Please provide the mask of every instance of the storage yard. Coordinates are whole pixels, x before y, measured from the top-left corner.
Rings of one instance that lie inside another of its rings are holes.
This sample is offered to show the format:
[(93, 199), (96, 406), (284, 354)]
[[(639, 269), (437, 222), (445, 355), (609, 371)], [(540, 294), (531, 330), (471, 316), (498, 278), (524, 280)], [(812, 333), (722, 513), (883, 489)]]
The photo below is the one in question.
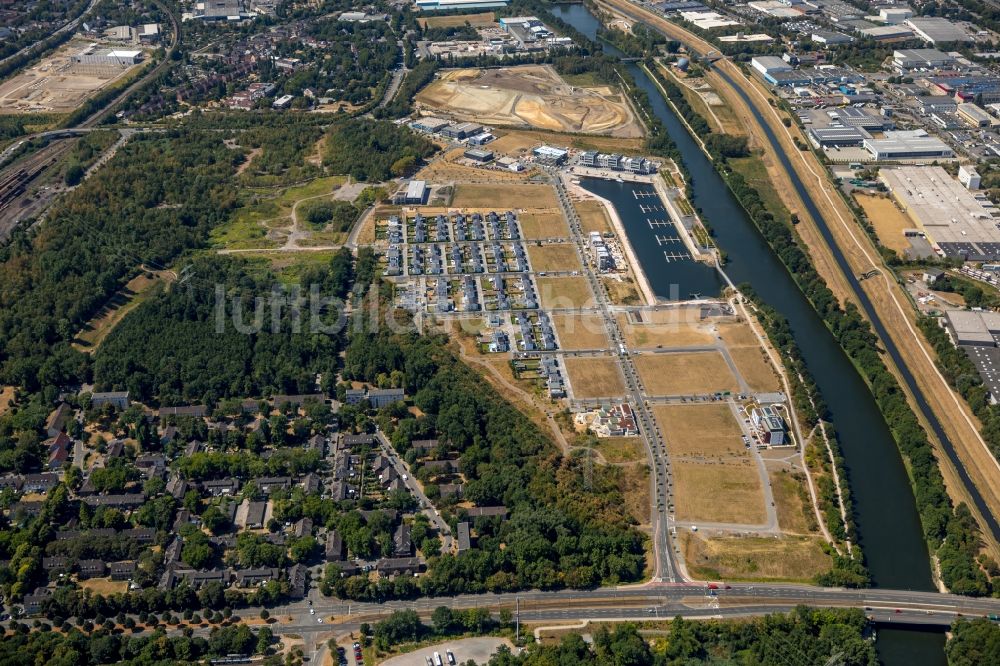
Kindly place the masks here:
[(55, 53), (0, 84), (0, 113), (70, 113), (89, 97), (139, 67), (140, 51), (121, 51), (122, 57), (102, 56), (103, 51), (91, 48), (89, 56), (80, 56), (81, 52), (88, 50), (88, 44), (78, 41), (71, 41)]
[(435, 113), (487, 124), (506, 126), (525, 126), (554, 131), (605, 134), (623, 137), (640, 137), (644, 132), (629, 106), (618, 92), (609, 87), (587, 88), (568, 85), (550, 66), (527, 65), (496, 70), (464, 69), (446, 71), (417, 95), (416, 100), (420, 106)]

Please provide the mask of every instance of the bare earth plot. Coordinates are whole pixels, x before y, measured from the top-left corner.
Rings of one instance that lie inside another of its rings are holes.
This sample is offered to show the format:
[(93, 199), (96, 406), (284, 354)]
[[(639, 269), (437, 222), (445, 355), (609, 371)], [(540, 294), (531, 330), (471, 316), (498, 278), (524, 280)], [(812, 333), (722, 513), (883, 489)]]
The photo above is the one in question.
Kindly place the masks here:
[(757, 468), (749, 463), (699, 463), (684, 461), (675, 461), (672, 466), (675, 488), (676, 518), (683, 522), (731, 523), (745, 525), (758, 525), (767, 521), (760, 478)]
[(496, 132), (498, 139), (490, 143), (489, 148), (496, 153), (517, 158), (527, 156), (532, 148), (544, 144), (553, 145), (583, 150), (597, 150), (601, 152), (613, 152), (630, 155), (644, 155), (644, 143), (642, 138), (628, 138), (597, 135), (570, 134), (535, 130), (504, 130)]
[(560, 348), (570, 351), (585, 349), (602, 349), (607, 347), (608, 343), (603, 321), (600, 315), (590, 314), (574, 314), (556, 313), (549, 316), (556, 330)]
[(738, 385), (720, 352), (710, 352), (646, 354), (633, 359), (637, 370), (648, 394), (655, 396), (705, 394), (728, 391), (733, 392), (738, 391)]
[(517, 208), (538, 209), (536, 208), (555, 209), (559, 206), (554, 190), (550, 185), (515, 183), (510, 184), (457, 184), (451, 206), (458, 208), (489, 208), (495, 210), (507, 210)]
[(909, 218), (907, 214), (901, 211), (890, 198), (855, 194), (858, 203), (863, 209), (867, 217), (874, 227), (879, 240), (883, 246), (901, 253), (910, 248), (910, 244), (903, 234), (903, 230), (916, 228), (917, 224)]
[(491, 26), (495, 24), (494, 16), (493, 12), (479, 12), (481, 13), (443, 16), (430, 16), (429, 17), (417, 19), (423, 29), (428, 27), (435, 28), (459, 27), (468, 23), (474, 27)]
[(568, 85), (550, 66), (527, 65), (500, 69), (463, 69), (446, 71), (415, 97), (420, 105), (435, 112), (490, 125), (523, 126), (552, 131), (603, 134), (625, 137), (640, 137), (644, 132), (621, 94), (609, 87), (579, 87)]
[(742, 432), (728, 404), (722, 403), (701, 403), (681, 405), (659, 405), (653, 407), (654, 416), (664, 434), (670, 453), (674, 456), (698, 457), (719, 459), (737, 457), (748, 460), (741, 437)]
[(723, 580), (738, 579), (763, 580), (810, 581), (816, 574), (828, 570), (831, 565), (830, 558), (823, 551), (820, 539), (813, 537), (784, 537), (780, 538), (727, 536), (711, 537), (687, 532), (682, 535), (682, 545), (685, 561), (690, 572), (700, 578)]
[(564, 359), (568, 376), (574, 397), (581, 399), (621, 396), (625, 393), (624, 383), (616, 359), (609, 357), (585, 357), (583, 358), (568, 358)]
[(544, 309), (563, 308), (578, 308), (592, 306), (595, 302), (589, 284), (585, 278), (581, 276), (575, 277), (537, 277), (536, 282), (541, 304)]
[(86, 65), (73, 63), (70, 57), (83, 49), (88, 43), (73, 40), (55, 53), (0, 84), (0, 113), (42, 113), (47, 112), (64, 113), (72, 111), (90, 96), (136, 69), (142, 65)]
[(532, 270), (536, 272), (543, 271), (578, 271), (582, 269), (581, 263), (574, 246), (568, 243), (548, 244), (540, 246), (529, 244), (526, 248)]
[(520, 214), (517, 219), (521, 228), (523, 237), (528, 240), (555, 238), (567, 238), (569, 234), (569, 228), (561, 212), (546, 212), (535, 211)]

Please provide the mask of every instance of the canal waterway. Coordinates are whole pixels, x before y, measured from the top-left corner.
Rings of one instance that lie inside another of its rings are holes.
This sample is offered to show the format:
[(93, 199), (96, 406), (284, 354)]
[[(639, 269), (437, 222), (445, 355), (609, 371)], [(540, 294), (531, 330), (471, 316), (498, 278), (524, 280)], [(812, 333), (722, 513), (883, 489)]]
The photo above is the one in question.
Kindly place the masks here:
[[(859, 539), (875, 586), (899, 589), (934, 590), (929, 558), (911, 488), (902, 459), (872, 395), (850, 361), (722, 180), (649, 77), (636, 64), (626, 64), (639, 87), (647, 92), (654, 111), (676, 143), (692, 179), (693, 202), (714, 231), (717, 244), (728, 254), (727, 274), (736, 283), (748, 282), (762, 299), (787, 317), (804, 359), (829, 409), (837, 429), (854, 502)], [(881, 627), (877, 644), (884, 664), (944, 664), (943, 633), (903, 631)], [(650, 252), (638, 255), (642, 268), (657, 294), (671, 294), (671, 279), (680, 284), (673, 293), (698, 290), (684, 285), (690, 278)], [(553, 13), (593, 40), (600, 23), (583, 4), (553, 5)], [(618, 207), (631, 241), (633, 230), (641, 231), (642, 220), (628, 222), (628, 189), (618, 193), (608, 190), (602, 195)], [(649, 245), (648, 238), (640, 235), (633, 245)], [(612, 46), (604, 44), (605, 52), (620, 55)]]

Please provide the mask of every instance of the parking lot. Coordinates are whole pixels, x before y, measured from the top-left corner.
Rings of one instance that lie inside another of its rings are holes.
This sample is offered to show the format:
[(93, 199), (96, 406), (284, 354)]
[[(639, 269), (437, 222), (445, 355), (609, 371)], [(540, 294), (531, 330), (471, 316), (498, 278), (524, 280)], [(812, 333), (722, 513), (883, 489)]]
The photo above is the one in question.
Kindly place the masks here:
[[(407, 654), (394, 657), (382, 662), (383, 666), (426, 666), (432, 662), (435, 651), (439, 654), (443, 664), (456, 663), (461, 664), (471, 659), (478, 663), (483, 664), (487, 663), (491, 655), (503, 644), (514, 649), (509, 640), (495, 637), (481, 637), (447, 642), (424, 648)], [(449, 662), (447, 658), (448, 649), (454, 654), (455, 662)]]

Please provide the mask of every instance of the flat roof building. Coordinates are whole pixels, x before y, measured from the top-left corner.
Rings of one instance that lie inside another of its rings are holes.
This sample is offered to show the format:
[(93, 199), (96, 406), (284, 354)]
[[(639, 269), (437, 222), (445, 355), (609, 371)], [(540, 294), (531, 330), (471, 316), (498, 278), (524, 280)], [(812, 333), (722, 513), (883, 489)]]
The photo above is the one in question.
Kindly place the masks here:
[(904, 23), (911, 28), (918, 37), (929, 43), (934, 44), (956, 42), (970, 42), (974, 39), (959, 25), (945, 18), (937, 17), (920, 17), (907, 19)]
[(428, 190), (427, 183), (423, 180), (411, 180), (407, 186), (404, 203), (411, 204), (423, 204), (427, 201)]
[(957, 344), (963, 346), (997, 347), (994, 335), (1000, 333), (1000, 313), (957, 310), (949, 310), (945, 312), (947, 322)]
[(954, 157), (953, 151), (943, 142), (935, 137), (925, 136), (914, 136), (912, 137), (898, 137), (878, 139), (868, 139), (864, 140), (864, 146), (876, 160), (898, 160), (932, 158), (949, 158)]
[(464, 157), (465, 157), (476, 162), (485, 164), (492, 161), (494, 157), (494, 153), (492, 151), (479, 149), (469, 149), (464, 152)]
[(992, 125), (992, 117), (984, 109), (973, 103), (962, 103), (957, 105), (956, 112), (960, 119), (971, 127), (986, 127)]
[(946, 256), (971, 260), (1000, 260), (1000, 230), (992, 209), (987, 207), (959, 182), (951, 177), (943, 168), (935, 166), (887, 168), (881, 169), (879, 177), (888, 187), (903, 210), (911, 216), (925, 233), (932, 246)]
[(950, 67), (956, 62), (956, 58), (936, 49), (903, 49), (894, 51), (893, 58), (893, 65), (897, 70), (904, 71), (914, 69), (933, 69)]
[(860, 34), (878, 41), (883, 41), (904, 40), (912, 38), (914, 34), (912, 30), (902, 25), (884, 25), (882, 26), (876, 26), (859, 30)]
[(870, 139), (871, 135), (859, 127), (828, 127), (826, 128), (809, 128), (810, 141), (818, 148), (834, 147), (861, 146), (866, 139)]
[(781, 72), (792, 71), (793, 67), (781, 58), (776, 56), (759, 56), (751, 59), (751, 66), (763, 75), (769, 74), (775, 72)]

